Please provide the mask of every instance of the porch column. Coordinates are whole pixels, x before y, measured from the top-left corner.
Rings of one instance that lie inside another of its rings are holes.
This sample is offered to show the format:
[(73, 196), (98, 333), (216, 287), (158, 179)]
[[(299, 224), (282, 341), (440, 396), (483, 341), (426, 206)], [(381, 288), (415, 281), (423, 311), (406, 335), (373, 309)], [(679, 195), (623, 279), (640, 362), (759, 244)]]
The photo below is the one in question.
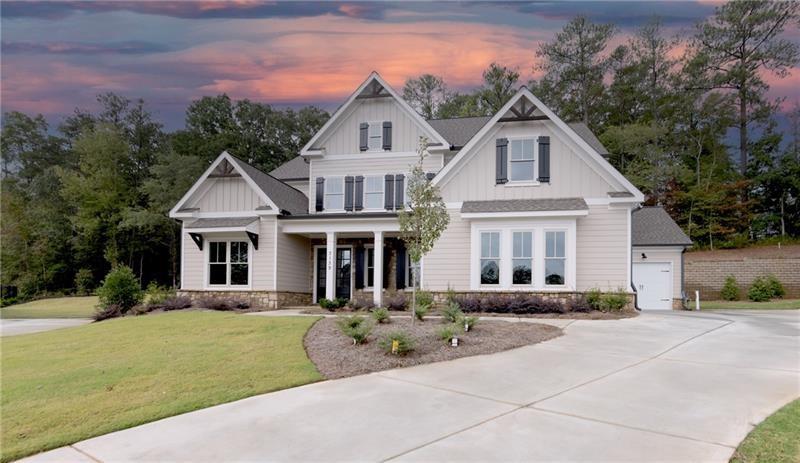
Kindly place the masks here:
[(374, 234), (373, 284), (373, 300), (376, 307), (381, 307), (382, 303), (383, 281), (383, 231), (375, 231)]
[(326, 285), (325, 298), (329, 300), (335, 299), (336, 281), (336, 250), (337, 240), (335, 232), (326, 232), (326, 279), (325, 281)]

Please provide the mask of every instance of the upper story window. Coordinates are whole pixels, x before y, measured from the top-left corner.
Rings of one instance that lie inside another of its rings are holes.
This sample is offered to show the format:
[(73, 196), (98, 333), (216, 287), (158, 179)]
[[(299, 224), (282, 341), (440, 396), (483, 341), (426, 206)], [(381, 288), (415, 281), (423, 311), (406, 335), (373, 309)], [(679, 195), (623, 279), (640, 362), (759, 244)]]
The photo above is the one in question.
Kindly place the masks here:
[(559, 286), (565, 284), (565, 268), (566, 264), (565, 243), (566, 231), (547, 231), (545, 234), (545, 284)]
[(325, 197), (324, 206), (326, 210), (344, 210), (344, 178), (340, 177), (332, 177), (325, 180), (325, 189), (324, 193)]
[(528, 139), (515, 139), (509, 140), (509, 180), (512, 182), (531, 182), (535, 180), (535, 166), (534, 151), (535, 141), (532, 137)]
[(364, 188), (364, 209), (384, 209), (384, 190), (385, 180), (383, 176), (367, 176), (364, 180), (365, 183)]
[(368, 123), (368, 151), (383, 151), (383, 125), (382, 121), (372, 121)]

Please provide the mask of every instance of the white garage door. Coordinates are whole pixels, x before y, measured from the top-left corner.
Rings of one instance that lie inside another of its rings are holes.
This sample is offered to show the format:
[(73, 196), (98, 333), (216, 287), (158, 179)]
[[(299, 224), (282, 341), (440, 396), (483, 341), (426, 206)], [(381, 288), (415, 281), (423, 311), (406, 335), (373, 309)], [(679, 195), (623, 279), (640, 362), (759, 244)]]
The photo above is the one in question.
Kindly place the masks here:
[(644, 310), (668, 310), (672, 309), (672, 286), (671, 263), (650, 262), (645, 263), (633, 263), (633, 280), (637, 290), (638, 296), (638, 307)]

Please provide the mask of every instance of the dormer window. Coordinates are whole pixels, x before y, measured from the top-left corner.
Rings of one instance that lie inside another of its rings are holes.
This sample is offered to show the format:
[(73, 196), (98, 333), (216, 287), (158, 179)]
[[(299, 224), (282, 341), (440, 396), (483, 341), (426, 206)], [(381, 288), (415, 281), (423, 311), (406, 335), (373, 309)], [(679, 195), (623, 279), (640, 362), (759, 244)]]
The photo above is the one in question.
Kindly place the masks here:
[(382, 122), (372, 121), (368, 123), (368, 151), (382, 151), (383, 141), (383, 129)]
[(513, 139), (509, 140), (510, 155), (509, 158), (509, 180), (512, 182), (531, 182), (535, 180), (535, 165), (534, 150), (535, 142), (533, 138), (527, 138), (525, 139)]

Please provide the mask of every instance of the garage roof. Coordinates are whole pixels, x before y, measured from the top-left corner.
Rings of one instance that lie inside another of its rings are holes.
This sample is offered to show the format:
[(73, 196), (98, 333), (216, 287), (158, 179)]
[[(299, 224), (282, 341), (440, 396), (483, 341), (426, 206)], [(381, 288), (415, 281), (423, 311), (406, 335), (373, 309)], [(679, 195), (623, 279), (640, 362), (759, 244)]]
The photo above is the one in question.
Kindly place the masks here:
[(649, 207), (643, 207), (632, 212), (632, 227), (631, 234), (632, 246), (689, 246), (693, 243), (690, 239), (664, 209), (660, 206), (651, 206)]

